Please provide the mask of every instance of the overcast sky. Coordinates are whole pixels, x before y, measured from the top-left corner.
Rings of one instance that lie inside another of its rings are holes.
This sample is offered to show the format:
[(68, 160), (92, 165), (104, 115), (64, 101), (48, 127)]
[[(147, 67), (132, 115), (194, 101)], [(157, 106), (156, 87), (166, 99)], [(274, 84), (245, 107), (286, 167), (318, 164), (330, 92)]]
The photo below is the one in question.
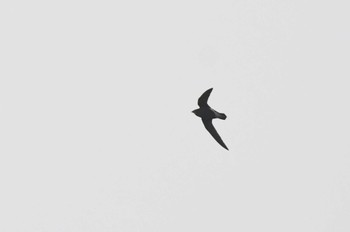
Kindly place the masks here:
[[(348, 1), (300, 0), (167, 1), (35, 1), (1, 1), (0, 6), (0, 219), (0, 231), (13, 232), (214, 232), (257, 232), (350, 232), (350, 112), (349, 108), (350, 92), (350, 52), (349, 5)], [(208, 88), (214, 88), (208, 103), (215, 109), (228, 115), (226, 120), (215, 120), (214, 124), (230, 151), (223, 149), (206, 131), (200, 119), (190, 112), (197, 107), (197, 98)]]

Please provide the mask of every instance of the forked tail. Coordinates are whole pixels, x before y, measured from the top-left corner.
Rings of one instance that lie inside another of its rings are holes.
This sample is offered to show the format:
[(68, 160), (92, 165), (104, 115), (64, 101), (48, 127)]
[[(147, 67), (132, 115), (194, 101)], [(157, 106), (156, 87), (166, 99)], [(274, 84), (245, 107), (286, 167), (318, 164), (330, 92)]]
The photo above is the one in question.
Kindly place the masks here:
[(219, 113), (220, 115), (220, 117), (219, 118), (223, 120), (224, 120), (228, 117), (223, 113)]
[(228, 117), (223, 113), (220, 113), (216, 111), (215, 112), (216, 119), (217, 118), (224, 120)]

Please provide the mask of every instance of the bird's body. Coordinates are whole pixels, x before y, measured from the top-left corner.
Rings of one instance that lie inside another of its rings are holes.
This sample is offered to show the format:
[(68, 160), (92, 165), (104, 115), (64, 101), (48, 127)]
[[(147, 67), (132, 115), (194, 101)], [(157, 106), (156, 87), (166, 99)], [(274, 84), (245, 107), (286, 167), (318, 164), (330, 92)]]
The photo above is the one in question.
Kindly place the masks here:
[(204, 92), (198, 100), (198, 104), (201, 108), (192, 111), (194, 114), (201, 118), (203, 123), (205, 127), (208, 131), (219, 144), (223, 147), (228, 150), (227, 146), (224, 143), (214, 127), (212, 123), (212, 119), (218, 118), (224, 120), (226, 119), (226, 115), (222, 113), (220, 113), (211, 108), (207, 103), (207, 102), (212, 90), (212, 88)]
[(199, 117), (206, 119), (213, 119), (218, 118), (224, 120), (226, 119), (226, 115), (222, 113), (220, 113), (216, 111), (210, 107), (201, 107), (201, 108), (194, 110), (193, 113), (194, 113)]

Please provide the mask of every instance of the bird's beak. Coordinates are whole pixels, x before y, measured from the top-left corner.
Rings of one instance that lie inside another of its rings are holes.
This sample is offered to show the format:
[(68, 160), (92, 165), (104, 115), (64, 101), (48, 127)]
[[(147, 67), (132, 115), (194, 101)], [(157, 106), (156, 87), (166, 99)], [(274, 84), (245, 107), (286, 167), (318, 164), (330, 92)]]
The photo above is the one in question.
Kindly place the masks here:
[(194, 113), (194, 109), (193, 111), (190, 112)]

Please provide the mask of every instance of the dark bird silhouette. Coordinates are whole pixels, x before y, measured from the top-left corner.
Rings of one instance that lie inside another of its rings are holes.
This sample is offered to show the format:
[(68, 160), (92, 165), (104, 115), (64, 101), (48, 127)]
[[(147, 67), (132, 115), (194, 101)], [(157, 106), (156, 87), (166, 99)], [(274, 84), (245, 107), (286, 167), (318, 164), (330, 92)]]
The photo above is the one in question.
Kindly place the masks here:
[(201, 118), (204, 125), (207, 130), (220, 145), (226, 149), (229, 150), (223, 141), (214, 127), (212, 123), (212, 119), (218, 118), (224, 120), (226, 119), (226, 115), (222, 113), (220, 113), (216, 111), (209, 106), (207, 102), (210, 95), (213, 89), (214, 88), (210, 88), (202, 94), (200, 98), (198, 100), (198, 104), (200, 108), (192, 111), (195, 115)]

